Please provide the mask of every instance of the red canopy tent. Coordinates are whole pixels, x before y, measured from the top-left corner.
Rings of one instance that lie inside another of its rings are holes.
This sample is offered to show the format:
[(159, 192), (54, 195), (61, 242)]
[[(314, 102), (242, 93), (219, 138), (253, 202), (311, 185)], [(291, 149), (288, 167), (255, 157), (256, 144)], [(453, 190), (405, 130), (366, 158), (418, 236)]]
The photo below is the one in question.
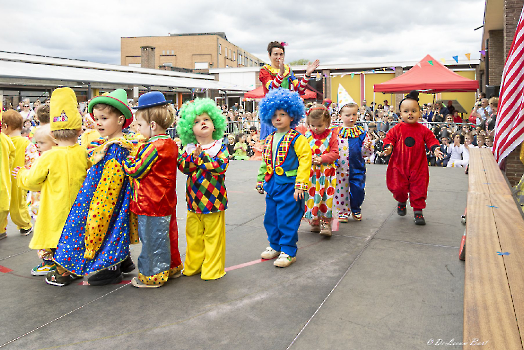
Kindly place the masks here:
[[(259, 87), (244, 94), (244, 98), (247, 98), (260, 99), (264, 97), (264, 91), (262, 86)], [(305, 94), (301, 96), (304, 100), (313, 99), (315, 99), (317, 96), (316, 92), (306, 89)]]
[(401, 93), (416, 90), (428, 93), (453, 92), (461, 92), (476, 91), (479, 87), (478, 81), (465, 78), (452, 71), (446, 67), (429, 55), (415, 65), (407, 72), (389, 81), (379, 84), (374, 85), (374, 92), (395, 93)]

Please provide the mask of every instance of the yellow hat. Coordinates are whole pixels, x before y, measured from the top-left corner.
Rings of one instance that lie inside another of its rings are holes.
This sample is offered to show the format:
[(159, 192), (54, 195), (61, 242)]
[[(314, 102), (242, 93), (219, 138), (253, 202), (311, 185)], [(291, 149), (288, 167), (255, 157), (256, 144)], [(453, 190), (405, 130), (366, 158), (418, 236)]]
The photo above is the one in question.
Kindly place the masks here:
[(65, 87), (63, 88), (58, 88), (53, 91), (50, 102), (50, 125), (51, 131), (60, 130), (77, 130), (82, 128), (82, 118), (77, 108), (77, 100), (75, 92), (70, 87)]

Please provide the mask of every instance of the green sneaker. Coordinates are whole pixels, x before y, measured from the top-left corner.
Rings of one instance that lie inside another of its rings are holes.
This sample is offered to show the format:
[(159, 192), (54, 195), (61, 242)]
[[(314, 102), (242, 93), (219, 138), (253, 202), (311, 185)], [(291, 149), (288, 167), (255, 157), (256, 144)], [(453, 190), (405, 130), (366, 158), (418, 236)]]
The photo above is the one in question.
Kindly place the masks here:
[(44, 262), (41, 263), (41, 264), (35, 267), (31, 270), (31, 275), (36, 276), (46, 276), (48, 272), (56, 270), (56, 266), (53, 262), (53, 264), (47, 264)]
[(75, 280), (81, 278), (83, 278), (83, 276), (79, 276), (72, 274), (67, 274), (65, 273), (62, 275), (56, 270), (52, 271), (51, 271), (47, 274), (45, 279), (46, 283), (51, 285), (58, 286), (65, 286), (70, 284)]

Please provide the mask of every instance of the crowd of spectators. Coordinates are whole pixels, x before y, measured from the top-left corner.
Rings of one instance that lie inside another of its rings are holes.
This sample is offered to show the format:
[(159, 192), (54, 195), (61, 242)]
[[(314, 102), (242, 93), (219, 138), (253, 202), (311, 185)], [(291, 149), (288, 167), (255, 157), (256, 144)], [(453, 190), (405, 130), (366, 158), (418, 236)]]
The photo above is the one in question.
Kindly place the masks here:
[[(419, 122), (431, 129), (441, 144), (441, 150), (447, 156), (442, 160), (436, 160), (428, 149), (428, 163), (432, 166), (466, 166), (469, 159), (469, 147), (492, 147), (498, 103), (498, 98), (493, 97), (488, 100), (485, 95), (481, 93), (470, 115), (460, 115), (450, 100), (445, 107), (441, 102), (423, 104), (421, 112), (422, 117)], [(221, 105), (222, 112), (227, 121), (227, 140), (230, 158), (239, 160), (252, 159), (261, 159), (262, 143), (260, 139), (260, 122), (256, 111), (245, 110), (242, 104), (236, 103), (232, 106)], [(379, 104), (372, 102), (369, 106), (364, 99), (359, 109), (359, 124), (363, 126), (374, 146), (375, 153), (366, 159), (367, 163), (388, 164), (389, 156), (384, 156), (383, 147), (383, 141), (388, 131), (401, 120), (395, 107), (386, 100)], [(48, 113), (49, 99), (43, 101), (37, 100), (32, 103), (27, 98), (22, 100), (16, 108), (24, 118), (24, 124), (23, 135), (29, 136), (34, 128), (40, 123), (36, 113)], [(331, 104), (330, 108), (333, 126), (341, 124), (337, 104)], [(78, 107), (81, 115), (85, 116), (87, 112), (87, 103), (79, 103)], [(175, 126), (177, 121), (168, 131), (173, 138), (177, 138)], [(311, 108), (316, 103), (307, 103), (306, 109)]]

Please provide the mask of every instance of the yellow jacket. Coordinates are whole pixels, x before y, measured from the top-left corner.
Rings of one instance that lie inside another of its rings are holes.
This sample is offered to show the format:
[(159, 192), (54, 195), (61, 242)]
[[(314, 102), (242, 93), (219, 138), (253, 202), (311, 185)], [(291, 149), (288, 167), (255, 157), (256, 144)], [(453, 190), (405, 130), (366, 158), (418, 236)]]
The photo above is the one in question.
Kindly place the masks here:
[(15, 156), (15, 148), (13, 143), (9, 137), (3, 133), (0, 132), (0, 211), (8, 211), (10, 207), (11, 197), (11, 170), (13, 167)]
[[(20, 169), (17, 178), (18, 186), (31, 191), (41, 191), (41, 198), (39, 212), (35, 225), (33, 237), (28, 247), (33, 249), (56, 248), (70, 210), (81, 187), (91, 163), (88, 159), (86, 150), (76, 143), (72, 146), (62, 147), (56, 146), (46, 152), (33, 164), (29, 170), (25, 168)], [(88, 202), (81, 205), (89, 205)]]

